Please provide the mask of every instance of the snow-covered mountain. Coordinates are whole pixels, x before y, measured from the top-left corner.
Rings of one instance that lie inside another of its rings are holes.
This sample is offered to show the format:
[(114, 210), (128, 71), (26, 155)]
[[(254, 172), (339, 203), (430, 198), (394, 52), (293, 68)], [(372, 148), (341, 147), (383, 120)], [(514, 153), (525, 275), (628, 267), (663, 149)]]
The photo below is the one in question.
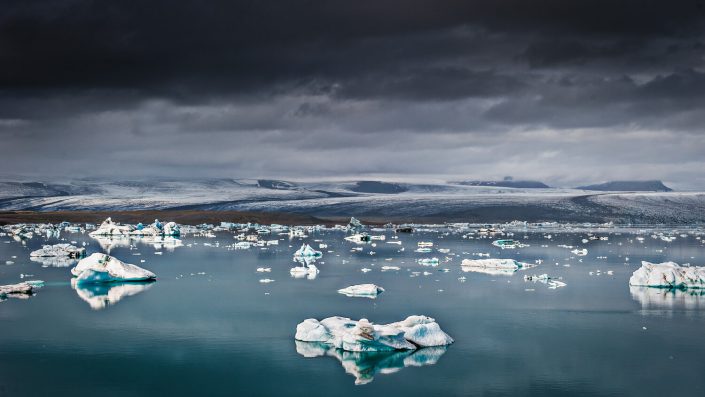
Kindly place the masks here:
[(166, 179), (142, 181), (113, 181), (79, 180), (46, 183), (30, 181), (20, 182), (0, 182), (0, 210), (103, 210), (182, 209), (261, 211), (291, 212), (324, 217), (360, 216), (370, 218), (397, 220), (470, 221), (492, 222), (517, 219), (533, 221), (585, 221), (596, 222), (609, 221), (639, 223), (682, 223), (705, 222), (705, 193), (691, 192), (663, 192), (647, 193), (625, 192), (598, 192), (575, 189), (541, 188), (517, 188), (494, 186), (471, 186), (452, 183), (419, 184), (372, 181), (307, 182), (255, 179), (217, 179), (187, 180)]

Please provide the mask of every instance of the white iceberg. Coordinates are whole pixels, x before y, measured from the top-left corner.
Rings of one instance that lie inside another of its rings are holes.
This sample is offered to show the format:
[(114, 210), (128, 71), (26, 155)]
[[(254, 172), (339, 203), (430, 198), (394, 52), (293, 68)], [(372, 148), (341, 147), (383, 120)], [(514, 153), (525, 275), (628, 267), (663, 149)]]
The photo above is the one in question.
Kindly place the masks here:
[(318, 251), (317, 251), (307, 244), (302, 244), (301, 248), (297, 250), (294, 254), (294, 257), (299, 258), (319, 258), (322, 256), (322, 252)]
[(98, 283), (122, 281), (144, 281), (156, 279), (156, 275), (147, 270), (134, 265), (125, 263), (109, 255), (99, 253), (95, 253), (81, 260), (75, 267), (71, 269), (71, 273), (77, 277), (76, 284), (91, 283)]
[(94, 231), (88, 234), (91, 236), (128, 236), (134, 229), (131, 225), (121, 225), (114, 222), (109, 217)]
[(54, 245), (45, 245), (40, 249), (30, 252), (30, 258), (47, 257), (55, 257), (75, 259), (85, 256), (86, 250), (82, 247), (77, 247), (70, 244), (58, 244)]
[(337, 292), (344, 295), (351, 297), (357, 297), (376, 298), (379, 293), (386, 291), (381, 287), (374, 284), (360, 284), (358, 285), (354, 285), (338, 290)]
[(461, 263), (461, 267), (463, 271), (472, 271), (493, 274), (511, 274), (517, 270), (535, 267), (535, 265), (510, 259), (464, 259)]
[(370, 323), (366, 318), (356, 321), (343, 317), (335, 316), (319, 321), (315, 319), (307, 319), (298, 325), (295, 337), (296, 340), (307, 342), (320, 342), (342, 350), (359, 352), (370, 351), (414, 350), (419, 347), (442, 346), (453, 343), (453, 339), (440, 329), (434, 319), (424, 316), (411, 316), (403, 321), (386, 325), (378, 325)]
[(705, 287), (705, 267), (689, 266), (681, 266), (674, 262), (667, 262), (655, 264), (646, 261), (642, 261), (642, 266), (633, 273), (629, 280), (629, 286), (636, 286), (683, 289), (692, 288), (700, 289)]
[(31, 296), (35, 288), (35, 286), (28, 282), (18, 283), (19, 284), (6, 285), (0, 286), (0, 298), (11, 297), (17, 297), (21, 298)]

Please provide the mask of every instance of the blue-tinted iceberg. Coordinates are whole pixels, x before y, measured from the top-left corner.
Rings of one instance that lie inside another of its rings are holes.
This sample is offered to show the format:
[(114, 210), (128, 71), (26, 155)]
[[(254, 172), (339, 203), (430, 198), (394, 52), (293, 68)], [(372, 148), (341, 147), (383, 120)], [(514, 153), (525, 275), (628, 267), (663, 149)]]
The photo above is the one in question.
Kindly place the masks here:
[(127, 281), (144, 281), (156, 279), (156, 275), (152, 272), (134, 265), (125, 263), (109, 255), (99, 253), (95, 253), (81, 260), (75, 267), (71, 269), (71, 273), (76, 277), (76, 285), (94, 283), (101, 283)]

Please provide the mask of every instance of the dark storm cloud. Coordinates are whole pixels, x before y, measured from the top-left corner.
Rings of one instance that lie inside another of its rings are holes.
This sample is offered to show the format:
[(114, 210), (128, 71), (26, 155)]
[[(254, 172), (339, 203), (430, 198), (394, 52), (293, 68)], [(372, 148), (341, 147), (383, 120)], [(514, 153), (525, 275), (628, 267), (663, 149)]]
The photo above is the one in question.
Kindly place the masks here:
[[(705, 101), (705, 1), (439, 1), (435, 0), (357, 1), (16, 1), (3, 1), (0, 23), (0, 165), (10, 173), (41, 173), (42, 165), (58, 173), (110, 173), (90, 166), (97, 160), (125, 174), (159, 173), (307, 177), (372, 173), (447, 176), (497, 177), (519, 164), (529, 177), (565, 182), (619, 175), (625, 178), (662, 178), (687, 184), (693, 177), (678, 170), (703, 165), (702, 106)], [(655, 157), (650, 161), (617, 154), (635, 149)], [(668, 152), (649, 150), (654, 141), (671, 142)], [(80, 158), (66, 159), (77, 145), (85, 151)]]

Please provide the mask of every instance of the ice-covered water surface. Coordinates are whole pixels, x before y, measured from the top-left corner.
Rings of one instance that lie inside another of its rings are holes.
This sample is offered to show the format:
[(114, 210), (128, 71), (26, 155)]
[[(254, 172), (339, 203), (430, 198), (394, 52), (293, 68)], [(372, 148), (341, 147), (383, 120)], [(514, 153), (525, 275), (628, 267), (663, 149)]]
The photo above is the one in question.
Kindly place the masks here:
[[(288, 395), (355, 395), (361, 393), (396, 395), (468, 395), (483, 394), (560, 395), (644, 395), (701, 394), (705, 389), (702, 332), (705, 327), (705, 294), (697, 292), (629, 287), (629, 279), (642, 261), (705, 265), (705, 245), (700, 231), (593, 229), (566, 230), (558, 225), (546, 225), (544, 229), (525, 232), (518, 226), (510, 236), (467, 230), (416, 227), (414, 234), (375, 230), (369, 233), (387, 238), (358, 244), (344, 240), (345, 232), (307, 230), (302, 238), (270, 233), (265, 240), (279, 240), (278, 245), (240, 247), (232, 232), (183, 233), (176, 250), (143, 238), (109, 245), (86, 234), (62, 232), (60, 237), (35, 233), (29, 240), (0, 235), (0, 285), (18, 284), (24, 280), (44, 279), (45, 286), (26, 299), (8, 299), (0, 304), (0, 391), (11, 396), (30, 389), (37, 395), (129, 394)], [(433, 317), (456, 342), (444, 349), (375, 353), (353, 353), (294, 341), (296, 326), (305, 319), (342, 316), (388, 324), (417, 313)], [(30, 260), (29, 253), (47, 244), (85, 245), (88, 255), (110, 249), (110, 255), (154, 272), (160, 279), (155, 283), (72, 286), (70, 267), (47, 267)], [(305, 243), (322, 252), (317, 277), (298, 279), (290, 275), (293, 254)], [(504, 274), (463, 271), (462, 260), (495, 259), (513, 259), (536, 267)], [(337, 292), (343, 287), (373, 283), (386, 289), (378, 299), (353, 299)], [(491, 243), (500, 238), (514, 239), (526, 247), (501, 250)], [(117, 376), (84, 376), (76, 383), (75, 373), (90, 373), (98, 368)], [(419, 242), (434, 242), (430, 252), (416, 252)], [(549, 281), (565, 282), (565, 287), (552, 289)]]

